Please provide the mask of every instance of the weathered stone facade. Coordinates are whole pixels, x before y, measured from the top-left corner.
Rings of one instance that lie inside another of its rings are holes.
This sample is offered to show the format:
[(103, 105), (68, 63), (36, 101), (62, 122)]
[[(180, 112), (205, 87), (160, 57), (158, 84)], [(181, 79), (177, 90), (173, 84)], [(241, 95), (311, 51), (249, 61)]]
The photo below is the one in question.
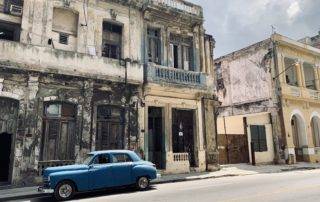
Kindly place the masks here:
[[(0, 136), (12, 146), (6, 152), (8, 166), (0, 167), (9, 172), (0, 178), (0, 182), (6, 182), (22, 185), (37, 183), (43, 169), (49, 166), (63, 165), (81, 161), (87, 153), (93, 150), (110, 149), (128, 149), (135, 150), (148, 160), (155, 161), (156, 155), (150, 158), (150, 148), (159, 146), (151, 143), (149, 138), (152, 134), (150, 121), (163, 117), (163, 126), (154, 124), (155, 127), (163, 127), (162, 134), (165, 143), (160, 151), (165, 160), (159, 168), (171, 173), (190, 172), (190, 167), (197, 171), (217, 168), (217, 155), (214, 114), (217, 103), (213, 91), (213, 59), (214, 39), (204, 33), (202, 8), (198, 6), (178, 0), (174, 4), (166, 1), (145, 1), (89, 0), (84, 2), (79, 0), (44, 0), (22, 1), (0, 0), (0, 102), (5, 110), (0, 111), (2, 127)], [(159, 114), (153, 107), (159, 107), (163, 111)], [(173, 117), (186, 116), (179, 120)]]

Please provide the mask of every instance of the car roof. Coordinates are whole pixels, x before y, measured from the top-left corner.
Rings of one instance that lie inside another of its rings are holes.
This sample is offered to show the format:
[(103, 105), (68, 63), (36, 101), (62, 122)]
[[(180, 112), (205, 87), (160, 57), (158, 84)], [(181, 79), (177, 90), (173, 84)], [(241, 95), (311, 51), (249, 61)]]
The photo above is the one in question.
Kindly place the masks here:
[(101, 151), (95, 151), (88, 153), (91, 154), (95, 155), (102, 154), (109, 154), (120, 153), (124, 153), (128, 154), (133, 153), (133, 151), (125, 150), (103, 150)]

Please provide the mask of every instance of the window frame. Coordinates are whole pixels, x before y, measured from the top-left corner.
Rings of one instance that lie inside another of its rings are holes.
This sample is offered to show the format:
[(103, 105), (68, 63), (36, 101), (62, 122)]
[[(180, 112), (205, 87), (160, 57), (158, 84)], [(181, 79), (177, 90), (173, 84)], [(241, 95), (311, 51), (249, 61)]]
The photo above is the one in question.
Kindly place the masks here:
[[(293, 66), (291, 65), (296, 64), (295, 63), (296, 59), (289, 57), (285, 57), (283, 58), (283, 62), (285, 73), (285, 82), (287, 85), (294, 86), (298, 87), (299, 85), (298, 77), (298, 73), (296, 69), (295, 65)], [(290, 82), (288, 74), (286, 74), (290, 71), (293, 71), (294, 75), (294, 78), (295, 82)], [(290, 60), (294, 61), (294, 63), (290, 64), (292, 67), (288, 68), (286, 65), (286, 60)]]
[[(162, 44), (161, 33), (161, 29), (157, 28), (149, 27), (147, 29), (147, 46), (148, 62), (154, 63), (160, 65), (161, 65), (162, 58)], [(152, 47), (152, 51), (151, 49)], [(156, 34), (157, 33), (159, 34)]]
[[(118, 164), (121, 163), (129, 163), (134, 162), (134, 161), (129, 154), (125, 153), (113, 153), (115, 154), (111, 154), (111, 162), (114, 163)], [(126, 158), (130, 160), (128, 161), (123, 161), (119, 162), (117, 158), (115, 157), (119, 155), (123, 155), (128, 157)], [(114, 160), (117, 159), (116, 161)]]
[[(254, 148), (253, 148), (255, 152), (267, 152), (268, 150), (267, 137), (266, 130), (266, 126), (264, 125), (250, 125), (251, 138), (251, 142), (255, 143), (254, 144)], [(257, 134), (254, 134), (255, 129), (256, 127), (256, 130)], [(256, 136), (257, 136), (257, 138), (253, 138)]]
[[(122, 58), (123, 42), (123, 35), (124, 25), (120, 23), (112, 21), (103, 21), (102, 26), (102, 44), (101, 48), (102, 48), (101, 52), (101, 56), (104, 57), (118, 60)], [(117, 35), (119, 41), (113, 40), (108, 39), (112, 38), (113, 35)], [(116, 31), (112, 28), (116, 29), (116, 27), (120, 28), (120, 30)], [(104, 38), (105, 35), (107, 39)]]

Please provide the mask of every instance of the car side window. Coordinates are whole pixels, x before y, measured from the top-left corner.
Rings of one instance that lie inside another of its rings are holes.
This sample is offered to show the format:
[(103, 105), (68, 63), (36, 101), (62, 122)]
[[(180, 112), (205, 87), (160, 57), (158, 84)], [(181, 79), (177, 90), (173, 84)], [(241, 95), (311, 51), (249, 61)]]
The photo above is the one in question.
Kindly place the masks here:
[(106, 164), (110, 163), (110, 160), (109, 155), (105, 154), (100, 154), (102, 155), (98, 155), (94, 160), (93, 164)]
[(112, 157), (112, 162), (115, 163), (120, 163), (129, 162), (133, 162), (133, 161), (129, 155), (127, 154), (113, 154)]

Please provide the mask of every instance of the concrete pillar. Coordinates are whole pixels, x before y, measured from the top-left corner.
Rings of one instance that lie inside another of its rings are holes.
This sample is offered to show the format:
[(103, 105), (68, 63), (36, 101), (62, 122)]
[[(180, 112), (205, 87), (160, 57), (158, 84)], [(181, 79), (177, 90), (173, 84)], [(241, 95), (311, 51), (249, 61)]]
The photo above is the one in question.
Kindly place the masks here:
[(172, 108), (171, 104), (166, 104), (165, 109), (165, 133), (166, 141), (165, 139), (166, 148), (166, 152), (171, 152), (173, 151), (172, 138)]
[(206, 148), (206, 152), (207, 152), (206, 156), (207, 170), (209, 171), (213, 171), (219, 169), (218, 165), (219, 161), (219, 155), (218, 151), (216, 135), (215, 112), (215, 108), (218, 102), (214, 100), (208, 96), (207, 98), (206, 95), (203, 99), (204, 109), (204, 120), (205, 130)]
[(81, 113), (79, 110), (78, 114), (78, 118), (80, 114), (80, 116), (82, 121), (80, 128), (81, 128), (79, 132), (81, 138), (80, 143), (80, 151), (75, 150), (77, 151), (75, 152), (80, 152), (77, 156), (77, 161), (81, 160), (87, 153), (91, 151), (91, 137), (92, 139), (91, 132), (91, 123), (92, 117), (91, 106), (91, 102), (93, 94), (93, 82), (89, 80), (90, 81), (84, 81), (83, 86), (84, 84), (83, 101), (82, 105), (82, 109)]
[(305, 80), (304, 76), (303, 67), (301, 62), (298, 63), (300, 64), (295, 66), (296, 68), (297, 75), (298, 85), (300, 87), (305, 87)]
[(200, 27), (199, 30), (200, 45), (200, 49), (198, 54), (200, 55), (200, 60), (201, 68), (203, 73), (208, 73), (208, 72), (206, 64), (205, 47), (204, 35), (204, 31), (203, 27)]
[(315, 77), (316, 89), (319, 90), (320, 90), (320, 68), (319, 67), (315, 67)]

